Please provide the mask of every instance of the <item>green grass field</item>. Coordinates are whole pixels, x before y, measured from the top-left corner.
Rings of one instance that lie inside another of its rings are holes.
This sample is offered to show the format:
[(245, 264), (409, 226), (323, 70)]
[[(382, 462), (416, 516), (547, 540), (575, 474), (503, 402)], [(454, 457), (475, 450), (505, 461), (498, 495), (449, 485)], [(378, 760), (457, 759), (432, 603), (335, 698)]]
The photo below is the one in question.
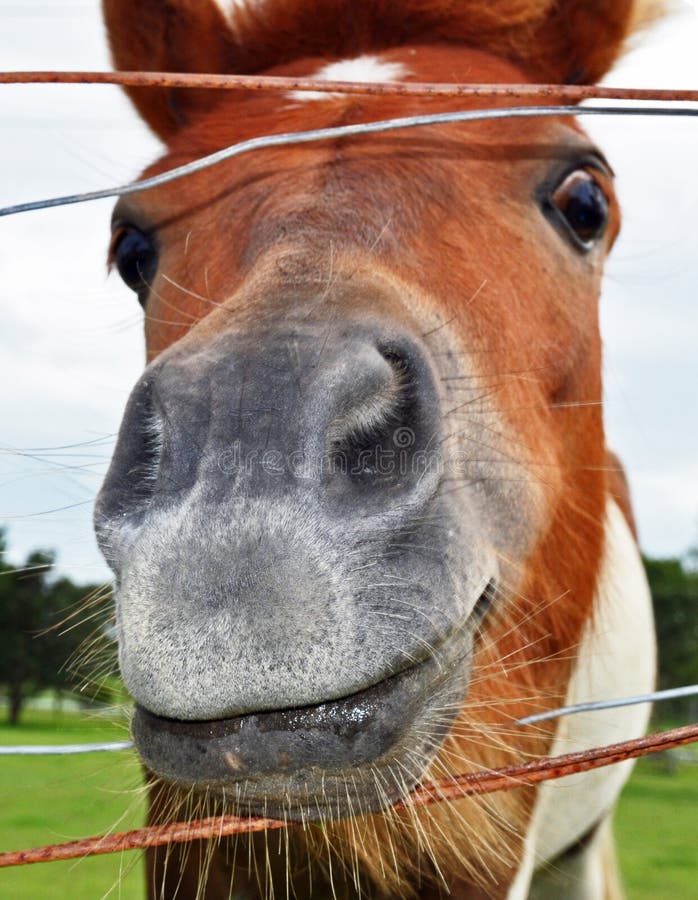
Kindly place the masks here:
[[(0, 758), (0, 848), (17, 849), (79, 838), (112, 830), (124, 830), (143, 825), (145, 804), (140, 787), (142, 782), (139, 766), (132, 751), (67, 757)], [(142, 867), (139, 853), (97, 857), (76, 862), (61, 862), (0, 870), (0, 900), (97, 900), (102, 897), (140, 900), (144, 897)], [(0, 724), (0, 744), (70, 743), (128, 739), (126, 722), (107, 722), (103, 717), (28, 711), (23, 714), (23, 722), (17, 729)]]
[(698, 766), (682, 766), (676, 775), (666, 774), (650, 761), (640, 761), (637, 766), (622, 796), (615, 820), (615, 825), (620, 861), (629, 900), (698, 900)]
[[(0, 758), (0, 849), (17, 849), (140, 826), (143, 822), (144, 807), (139, 766), (132, 752), (72, 757)], [(676, 776), (665, 774), (649, 762), (640, 763), (623, 796), (616, 818), (619, 852), (629, 900), (698, 900), (698, 767), (683, 767)], [(142, 865), (139, 854), (132, 853), (70, 862), (53, 863), (0, 871), (0, 900), (98, 900), (103, 897), (144, 900)], [(19, 729), (0, 724), (0, 743), (60, 743), (126, 739), (126, 723), (105, 721), (102, 717), (27, 711)]]

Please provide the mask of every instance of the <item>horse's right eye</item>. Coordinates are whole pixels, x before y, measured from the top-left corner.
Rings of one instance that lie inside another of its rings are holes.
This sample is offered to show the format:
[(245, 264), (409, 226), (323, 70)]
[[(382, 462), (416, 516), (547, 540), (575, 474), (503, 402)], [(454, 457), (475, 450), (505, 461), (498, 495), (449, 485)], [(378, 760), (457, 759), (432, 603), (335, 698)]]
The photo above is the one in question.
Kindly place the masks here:
[(588, 250), (602, 237), (609, 220), (609, 202), (601, 186), (593, 174), (585, 169), (578, 169), (567, 176), (554, 192), (551, 198), (552, 205), (558, 213), (568, 229), (570, 235), (581, 249)]
[(110, 253), (110, 259), (115, 264), (120, 275), (126, 285), (138, 294), (139, 300), (143, 306), (157, 269), (158, 259), (158, 250), (153, 236), (131, 225), (121, 225), (116, 228), (113, 235)]

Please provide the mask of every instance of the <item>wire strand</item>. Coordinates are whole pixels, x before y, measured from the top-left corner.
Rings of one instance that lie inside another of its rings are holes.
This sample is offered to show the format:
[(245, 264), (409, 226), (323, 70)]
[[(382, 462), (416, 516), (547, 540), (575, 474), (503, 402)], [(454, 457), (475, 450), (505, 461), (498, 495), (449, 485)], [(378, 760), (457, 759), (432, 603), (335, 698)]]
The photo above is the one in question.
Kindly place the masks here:
[(397, 130), (437, 125), (515, 118), (546, 117), (564, 115), (574, 116), (591, 115), (626, 115), (690, 117), (698, 116), (698, 108), (650, 107), (580, 106), (532, 106), (458, 111), (418, 115), (297, 132), (287, 132), (262, 136), (240, 142), (191, 162), (155, 176), (121, 186), (18, 204), (0, 209), (0, 217), (113, 197), (129, 195), (162, 186), (252, 151)]
[(130, 740), (120, 742), (103, 742), (79, 744), (49, 745), (22, 745), (0, 746), (0, 756), (27, 756), (50, 755), (70, 755), (129, 750), (134, 748), (134, 743)]
[(698, 695), (698, 685), (692, 685), (683, 687), (665, 690), (636, 696), (600, 701), (593, 701), (561, 707), (557, 709), (527, 716), (516, 720), (515, 725), (529, 725), (565, 716), (584, 712), (618, 708), (634, 705), (657, 702)]
[(72, 84), (117, 85), (129, 88), (156, 87), (164, 88), (230, 90), (262, 92), (304, 92), (355, 95), (412, 97), (525, 98), (555, 98), (578, 102), (590, 99), (698, 102), (698, 90), (682, 89), (622, 88), (593, 85), (527, 84), (489, 84), (426, 82), (365, 82), (335, 81), (283, 76), (172, 72), (112, 71), (0, 71), (0, 84)]

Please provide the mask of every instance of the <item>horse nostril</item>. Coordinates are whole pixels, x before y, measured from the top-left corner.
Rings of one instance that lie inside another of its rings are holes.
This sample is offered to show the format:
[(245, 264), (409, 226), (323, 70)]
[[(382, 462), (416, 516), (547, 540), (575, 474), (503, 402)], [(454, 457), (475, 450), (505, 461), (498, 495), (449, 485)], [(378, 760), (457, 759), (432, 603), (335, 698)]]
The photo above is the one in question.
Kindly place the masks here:
[(163, 434), (161, 425), (152, 408), (145, 410), (145, 416), (140, 436), (140, 453), (129, 473), (133, 486), (133, 493), (137, 502), (142, 506), (146, 506), (154, 495), (158, 477), (163, 448)]
[(473, 615), (478, 624), (481, 624), (488, 614), (497, 597), (498, 591), (498, 586), (495, 579), (490, 579), (481, 595), (477, 601), (473, 611)]
[(103, 552), (108, 560), (112, 555), (105, 545), (111, 542), (114, 531), (122, 527), (135, 528), (140, 525), (156, 492), (163, 450), (163, 427), (154, 392), (154, 382), (152, 378), (143, 378), (130, 397), (119, 434), (118, 445), (95, 507), (95, 524)]
[(410, 353), (395, 345), (386, 344), (377, 346), (376, 367), (382, 376), (371, 382), (371, 390), (358, 395), (348, 409), (335, 419), (329, 428), (328, 441), (332, 473), (344, 476), (355, 486), (373, 489), (377, 487), (397, 488), (411, 484), (415, 473), (415, 456), (423, 454), (427, 445), (433, 442), (433, 425), (426, 401), (430, 391)]

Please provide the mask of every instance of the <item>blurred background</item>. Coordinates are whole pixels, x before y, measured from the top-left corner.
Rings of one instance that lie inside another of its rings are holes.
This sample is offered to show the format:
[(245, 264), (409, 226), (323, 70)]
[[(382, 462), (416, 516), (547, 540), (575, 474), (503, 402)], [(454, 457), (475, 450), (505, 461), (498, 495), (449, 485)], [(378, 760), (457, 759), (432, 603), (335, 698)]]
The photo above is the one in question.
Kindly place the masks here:
[[(126, 398), (143, 365), (142, 317), (137, 302), (116, 276), (107, 276), (105, 261), (112, 200), (0, 219), (0, 527), (4, 528), (0, 602), (0, 694), (9, 724), (0, 727), (0, 742), (17, 743), (124, 737), (127, 728), (118, 681), (106, 678), (80, 694), (85, 667), (105, 672), (114, 664), (104, 602), (111, 576), (98, 554), (91, 527), (92, 501), (107, 466)], [(642, 544), (654, 590), (662, 648), (661, 686), (698, 682), (698, 230), (698, 119), (595, 118), (584, 122), (616, 170), (625, 224), (608, 269), (602, 298), (607, 430), (630, 478)], [(104, 187), (130, 180), (158, 153), (158, 142), (139, 121), (118, 89), (104, 86), (4, 86), (0, 88), (0, 205)], [(3, 760), (0, 767), (0, 848), (19, 847), (108, 829), (129, 809), (119, 828), (141, 821), (138, 764), (127, 754), (107, 760)], [(622, 858), (630, 898), (698, 898), (697, 838), (698, 770), (690, 750), (639, 766), (619, 812)], [(0, 0), (0, 69), (108, 69), (109, 63), (98, 0)], [(698, 17), (695, 0), (685, 0), (661, 23), (641, 37), (606, 82), (616, 86), (698, 88)], [(99, 897), (113, 888), (114, 896), (141, 898), (140, 873), (124, 874), (137, 861), (134, 856), (0, 874), (0, 897)], [(94, 597), (88, 626), (69, 619), (62, 638), (46, 637), (38, 654), (35, 634), (72, 613), (85, 595)], [(669, 724), (698, 719), (696, 704), (684, 703), (656, 711)], [(61, 670), (61, 661), (73, 655), (72, 665)], [(28, 562), (30, 573), (13, 571)]]

